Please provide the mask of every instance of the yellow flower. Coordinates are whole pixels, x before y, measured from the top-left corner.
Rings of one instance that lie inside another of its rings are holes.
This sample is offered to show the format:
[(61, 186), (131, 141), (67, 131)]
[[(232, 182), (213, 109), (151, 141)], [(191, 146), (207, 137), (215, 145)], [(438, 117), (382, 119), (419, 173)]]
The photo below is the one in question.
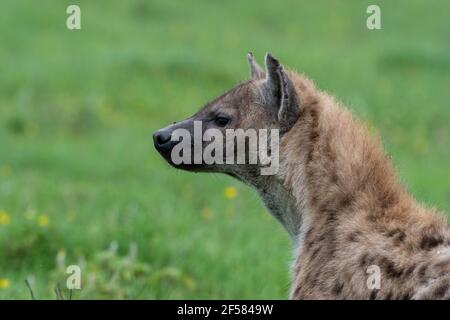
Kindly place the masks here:
[(9, 288), (10, 284), (9, 280), (5, 278), (0, 278), (0, 289), (5, 289)]
[(237, 189), (234, 187), (230, 186), (226, 188), (225, 187), (224, 194), (227, 199), (232, 199), (236, 197), (237, 195)]
[(43, 215), (43, 214), (38, 216), (37, 221), (39, 225), (39, 226), (44, 227), (48, 226), (49, 224), (49, 217), (47, 215)]
[(212, 217), (212, 210), (210, 208), (206, 207), (202, 209), (201, 212), (202, 217), (206, 220), (210, 220)]
[(10, 222), (10, 217), (8, 213), (6, 211), (0, 210), (0, 225), (8, 225)]

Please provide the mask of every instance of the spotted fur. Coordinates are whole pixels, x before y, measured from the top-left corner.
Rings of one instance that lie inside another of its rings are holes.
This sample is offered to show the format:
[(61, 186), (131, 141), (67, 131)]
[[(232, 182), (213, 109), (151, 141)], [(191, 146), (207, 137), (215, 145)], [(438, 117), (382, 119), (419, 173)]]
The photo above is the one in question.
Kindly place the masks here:
[[(211, 120), (218, 111), (227, 114), (233, 119), (226, 128), (281, 129), (279, 172), (272, 176), (260, 176), (258, 165), (234, 165), (181, 167), (186, 170), (226, 173), (255, 188), (274, 217), (282, 223), (292, 238), (295, 248), (295, 259), (292, 269), (291, 299), (450, 299), (450, 230), (444, 214), (425, 207), (414, 199), (398, 181), (388, 157), (377, 139), (371, 136), (365, 126), (355, 119), (348, 110), (328, 94), (317, 89), (309, 79), (292, 71), (285, 70), (278, 61), (270, 55), (266, 55), (266, 71), (259, 67), (249, 53), (252, 79), (239, 85), (206, 105), (196, 115), (182, 122), (163, 129), (167, 131), (178, 127), (191, 128), (192, 120), (203, 121), (211, 125)], [(372, 289), (367, 285), (368, 269), (371, 265), (380, 268), (381, 287)]]

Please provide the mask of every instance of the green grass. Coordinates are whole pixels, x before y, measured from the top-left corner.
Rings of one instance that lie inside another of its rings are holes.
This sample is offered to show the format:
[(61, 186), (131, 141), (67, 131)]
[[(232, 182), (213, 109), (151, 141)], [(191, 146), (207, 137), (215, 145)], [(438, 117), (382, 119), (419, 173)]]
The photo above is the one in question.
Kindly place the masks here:
[[(74, 294), (75, 298), (286, 298), (288, 293), (291, 244), (286, 233), (264, 209), (253, 191), (227, 177), (179, 172), (169, 168), (154, 150), (149, 136), (155, 129), (190, 115), (207, 101), (248, 76), (245, 53), (251, 50), (261, 62), (264, 52), (271, 51), (286, 65), (309, 75), (320, 87), (334, 94), (379, 133), (403, 180), (419, 200), (448, 212), (450, 208), (449, 144), (450, 96), (450, 26), (448, 22), (449, 1), (378, 1), (382, 11), (382, 31), (370, 31), (365, 28), (366, 8), (375, 1), (279, 1), (246, 3), (239, 1), (76, 1), (82, 9), (82, 31), (68, 31), (65, 26), (66, 7), (75, 1), (39, 1), (3, 0), (0, 12), (0, 207), (10, 218), (9, 224), (0, 224), (0, 288), (0, 298), (30, 298), (23, 280), (30, 277), (37, 298), (55, 298), (53, 290), (58, 282), (64, 286), (64, 265), (81, 264), (83, 290)], [(224, 189), (234, 185), (239, 192), (233, 200), (224, 198)]]

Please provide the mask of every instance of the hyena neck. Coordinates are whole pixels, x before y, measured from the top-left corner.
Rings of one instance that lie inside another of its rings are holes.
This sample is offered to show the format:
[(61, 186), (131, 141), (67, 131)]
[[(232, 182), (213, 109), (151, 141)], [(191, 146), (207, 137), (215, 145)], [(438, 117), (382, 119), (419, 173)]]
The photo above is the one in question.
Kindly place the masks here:
[(301, 230), (307, 216), (304, 212), (305, 210), (305, 206), (303, 202), (298, 202), (296, 198), (289, 188), (276, 176), (272, 177), (265, 177), (257, 181), (253, 184), (259, 193), (266, 207), (270, 212), (283, 226), (289, 234), (294, 242), (297, 242)]
[[(308, 95), (300, 119), (281, 141), (280, 164), (285, 189), (289, 191), (297, 205), (297, 214), (303, 217), (299, 220), (307, 221), (316, 227), (338, 224), (342, 215), (349, 213), (353, 215), (361, 214), (373, 214), (373, 220), (382, 220), (384, 214), (388, 213), (392, 219), (398, 218), (408, 209), (416, 206), (414, 200), (405, 192), (403, 187), (398, 183), (390, 162), (378, 140), (372, 137), (366, 128), (353, 118), (348, 110), (340, 105), (331, 97), (321, 92), (315, 91)], [(309, 229), (305, 227), (296, 231), (302, 238), (301, 230)]]
[(255, 185), (269, 210), (282, 223), (293, 239), (302, 241), (309, 226), (319, 227), (337, 223), (338, 216), (350, 212), (354, 214), (372, 214), (374, 220), (381, 219), (384, 213), (390, 212), (392, 218), (399, 218), (403, 213), (416, 206), (415, 202), (411, 199), (397, 181), (388, 158), (377, 140), (370, 136), (366, 129), (351, 117), (350, 112), (324, 93), (316, 91), (310, 82), (302, 78), (297, 78), (295, 83), (302, 101), (302, 113), (296, 124), (280, 140), (280, 168), (277, 176), (261, 178)]

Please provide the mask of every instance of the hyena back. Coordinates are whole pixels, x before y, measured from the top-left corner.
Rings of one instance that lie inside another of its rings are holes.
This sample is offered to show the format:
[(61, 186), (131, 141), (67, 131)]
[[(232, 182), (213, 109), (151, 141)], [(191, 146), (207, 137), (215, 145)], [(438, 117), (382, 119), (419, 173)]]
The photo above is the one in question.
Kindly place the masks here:
[[(292, 238), (296, 251), (292, 273), (291, 299), (450, 299), (450, 233), (446, 217), (422, 206), (398, 183), (389, 160), (377, 139), (372, 138), (361, 124), (353, 118), (349, 111), (330, 96), (316, 89), (310, 80), (285, 68), (268, 53), (265, 70), (259, 67), (250, 53), (248, 57), (252, 78), (210, 102), (190, 118), (157, 131), (154, 135), (155, 147), (173, 167), (191, 171), (218, 172), (230, 175), (255, 188), (271, 213), (281, 222)], [(171, 152), (177, 143), (171, 139), (173, 131), (182, 128), (192, 133), (194, 121), (202, 121), (203, 130), (215, 129), (223, 132), (227, 129), (279, 129), (279, 172), (270, 176), (260, 175), (261, 164), (174, 164), (171, 159)], [(379, 272), (379, 286), (370, 286), (370, 268)]]

